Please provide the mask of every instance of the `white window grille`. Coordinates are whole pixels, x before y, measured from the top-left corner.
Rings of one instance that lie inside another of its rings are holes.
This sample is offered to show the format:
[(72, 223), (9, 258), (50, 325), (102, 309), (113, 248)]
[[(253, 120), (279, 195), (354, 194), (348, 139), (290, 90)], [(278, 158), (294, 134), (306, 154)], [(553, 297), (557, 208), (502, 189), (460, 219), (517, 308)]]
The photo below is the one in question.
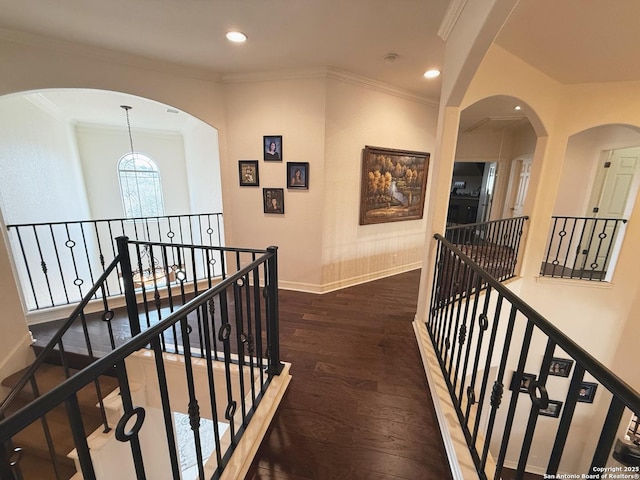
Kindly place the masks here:
[(118, 171), (125, 218), (158, 217), (164, 215), (164, 209), (160, 173), (154, 161), (146, 155), (139, 153), (130, 153), (123, 156), (118, 163)]

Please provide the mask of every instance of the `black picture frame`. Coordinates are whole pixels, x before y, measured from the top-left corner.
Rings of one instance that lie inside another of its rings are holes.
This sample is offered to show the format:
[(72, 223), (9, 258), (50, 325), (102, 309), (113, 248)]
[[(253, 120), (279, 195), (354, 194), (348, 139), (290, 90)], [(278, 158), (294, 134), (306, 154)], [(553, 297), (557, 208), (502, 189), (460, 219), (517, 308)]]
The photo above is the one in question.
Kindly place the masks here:
[(549, 400), (548, 405), (546, 409), (539, 409), (539, 415), (544, 416), (552, 417), (554, 418), (558, 418), (562, 409), (563, 403), (562, 401), (553, 400)]
[(259, 186), (259, 168), (257, 160), (238, 160), (239, 184), (241, 186)]
[(309, 162), (287, 162), (287, 189), (309, 189)]
[(264, 161), (283, 161), (283, 144), (282, 135), (267, 135), (263, 137), (263, 157)]
[(553, 357), (549, 369), (549, 375), (556, 376), (565, 377), (569, 377), (573, 363), (573, 359), (568, 359)]
[(593, 403), (598, 385), (597, 383), (589, 382), (582, 382), (577, 400), (578, 402), (589, 403)]
[(510, 390), (515, 391), (523, 392), (524, 393), (528, 393), (528, 389), (531, 382), (537, 380), (537, 375), (528, 373), (523, 373), (518, 382), (517, 372), (513, 372), (513, 373), (510, 385)]
[(284, 193), (284, 188), (263, 188), (263, 210), (265, 214), (285, 214)]

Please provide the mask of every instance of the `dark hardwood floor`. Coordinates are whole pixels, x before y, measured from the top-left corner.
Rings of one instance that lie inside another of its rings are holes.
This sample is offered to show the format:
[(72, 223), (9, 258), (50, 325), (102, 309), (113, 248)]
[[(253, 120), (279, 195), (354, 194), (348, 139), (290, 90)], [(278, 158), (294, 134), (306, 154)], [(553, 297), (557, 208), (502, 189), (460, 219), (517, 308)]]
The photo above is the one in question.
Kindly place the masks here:
[(451, 477), (412, 326), (417, 301), (419, 270), (322, 295), (283, 291), (280, 295), (281, 358), (291, 364), (292, 381), (246, 478), (250, 480), (355, 479), (404, 479), (413, 480), (446, 479)]
[[(451, 477), (412, 325), (416, 308), (420, 272), (411, 272), (321, 295), (280, 290), (280, 340), (282, 360), (291, 363), (292, 381), (246, 478), (250, 480), (373, 479), (445, 480)], [(49, 324), (32, 328), (39, 343), (51, 336)], [(125, 337), (126, 324), (115, 324), (116, 337)], [(92, 328), (105, 329), (104, 325), (91, 322)], [(82, 331), (74, 333), (81, 338)], [(108, 337), (103, 335), (106, 347)]]

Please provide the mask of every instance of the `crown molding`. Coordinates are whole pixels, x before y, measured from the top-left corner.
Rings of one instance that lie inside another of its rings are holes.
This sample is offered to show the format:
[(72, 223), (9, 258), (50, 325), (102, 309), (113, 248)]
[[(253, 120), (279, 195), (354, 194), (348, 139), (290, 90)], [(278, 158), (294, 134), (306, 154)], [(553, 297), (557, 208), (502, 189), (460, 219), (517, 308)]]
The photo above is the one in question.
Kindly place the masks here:
[(41, 93), (25, 93), (22, 97), (29, 102), (42, 111), (59, 121), (71, 124), (73, 120), (67, 116), (62, 109), (52, 102)]
[(222, 75), (221, 82), (227, 84), (273, 81), (313, 79), (332, 79), (374, 90), (406, 99), (430, 105), (437, 106), (438, 102), (426, 97), (421, 96), (413, 92), (403, 89), (340, 69), (333, 67), (311, 69), (289, 70)]
[(221, 83), (228, 84), (258, 82), (270, 81), (293, 80), (327, 78), (327, 68), (316, 68), (314, 69), (297, 69), (262, 72), (256, 72), (236, 74), (226, 74), (221, 76)]
[(451, 1), (438, 30), (437, 34), (442, 40), (446, 42), (457, 21), (460, 16), (462, 11), (466, 4), (467, 0), (451, 0)]
[(419, 95), (411, 91), (402, 89), (391, 85), (349, 72), (332, 67), (327, 68), (327, 78), (329, 78), (337, 80), (391, 95), (401, 98), (437, 107), (439, 102), (427, 97)]

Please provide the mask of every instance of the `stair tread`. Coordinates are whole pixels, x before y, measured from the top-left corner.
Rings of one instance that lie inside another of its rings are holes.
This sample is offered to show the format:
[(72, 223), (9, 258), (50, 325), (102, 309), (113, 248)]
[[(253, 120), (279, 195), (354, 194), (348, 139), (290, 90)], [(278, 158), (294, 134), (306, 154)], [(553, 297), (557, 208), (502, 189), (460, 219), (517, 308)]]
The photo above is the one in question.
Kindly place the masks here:
[[(41, 365), (36, 373), (36, 381), (40, 395), (42, 395), (56, 387), (66, 380), (66, 376), (62, 367), (45, 363)], [(98, 402), (98, 398), (96, 394), (95, 384), (93, 382), (80, 389), (77, 394), (79, 404), (84, 405), (95, 406)], [(103, 398), (118, 387), (118, 381), (112, 377), (102, 375), (99, 380), (101, 394)], [(28, 369), (27, 367), (3, 379), (1, 385), (11, 389), (14, 387)], [(31, 387), (28, 383), (20, 393), (20, 397), (30, 400), (35, 398)], [(70, 374), (73, 375), (78, 371), (70, 368)]]

